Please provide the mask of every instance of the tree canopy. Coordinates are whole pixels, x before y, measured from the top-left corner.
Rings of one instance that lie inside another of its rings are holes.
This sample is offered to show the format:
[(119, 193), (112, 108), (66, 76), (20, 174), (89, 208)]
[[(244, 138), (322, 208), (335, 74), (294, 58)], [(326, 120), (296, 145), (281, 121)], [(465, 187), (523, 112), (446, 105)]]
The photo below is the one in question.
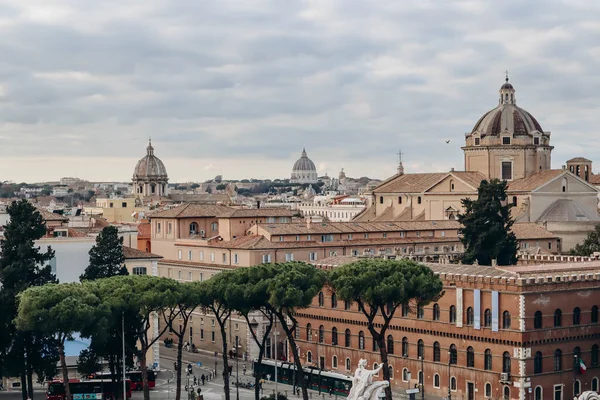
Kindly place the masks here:
[(585, 240), (581, 243), (576, 245), (570, 252), (573, 255), (589, 257), (595, 252), (600, 252), (600, 225), (596, 225), (593, 231), (589, 232)]
[(517, 260), (516, 254), (518, 249), (516, 235), (510, 230), (514, 222), (510, 215), (511, 204), (507, 202), (507, 182), (496, 179), (489, 182), (483, 179), (478, 189), (478, 200), (465, 199), (461, 201), (465, 210), (465, 214), (459, 214), (458, 219), (462, 226), (459, 230), (461, 241), (465, 247), (463, 262), (470, 265), (476, 261), (482, 265), (491, 265), (493, 259), (497, 260), (498, 265), (507, 265), (516, 264)]
[[(365, 259), (336, 268), (329, 275), (329, 284), (339, 299), (352, 303), (357, 303), (359, 311), (363, 313), (367, 321), (367, 326), (380, 352), (383, 365), (383, 376), (385, 380), (390, 380), (386, 332), (397, 308), (402, 305), (417, 304), (422, 307), (440, 296), (443, 287), (440, 279), (426, 266), (407, 260)], [(386, 390), (386, 399), (391, 400), (391, 390), (388, 386)]]
[(91, 280), (109, 277), (119, 275), (127, 275), (128, 273), (124, 265), (123, 244), (123, 238), (118, 235), (118, 229), (113, 226), (107, 226), (100, 232), (96, 238), (96, 244), (89, 250), (90, 261), (89, 265), (81, 276), (80, 280)]

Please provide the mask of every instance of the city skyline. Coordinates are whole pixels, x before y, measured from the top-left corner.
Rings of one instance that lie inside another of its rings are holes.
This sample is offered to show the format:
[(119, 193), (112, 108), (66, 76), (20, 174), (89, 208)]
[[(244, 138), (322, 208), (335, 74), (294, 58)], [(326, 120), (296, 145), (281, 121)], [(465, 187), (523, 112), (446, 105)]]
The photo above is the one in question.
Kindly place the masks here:
[(559, 168), (570, 157), (583, 156), (596, 162), (597, 143), (589, 139), (595, 132), (600, 80), (595, 74), (599, 63), (600, 5), (583, 2), (546, 3), (509, 1), (491, 4), (476, 1), (444, 3), (428, 2), (406, 3), (258, 1), (243, 5), (232, 2), (170, 2), (155, 0), (137, 4), (65, 0), (21, 2), (5, 1), (0, 4), (0, 45), (6, 60), (0, 67), (0, 162), (5, 180), (34, 182), (76, 176), (94, 181), (129, 181), (136, 163), (142, 156), (149, 136), (166, 167), (171, 182), (204, 181), (218, 174), (233, 178), (286, 178), (304, 146), (322, 175), (336, 176), (342, 167), (348, 175), (385, 179), (396, 172), (398, 147), (403, 149), (406, 172), (463, 170), (464, 133), (470, 131), (482, 114), (497, 105), (497, 95), (506, 68), (517, 93), (517, 104), (534, 114), (544, 129), (552, 132), (554, 151), (552, 168)]

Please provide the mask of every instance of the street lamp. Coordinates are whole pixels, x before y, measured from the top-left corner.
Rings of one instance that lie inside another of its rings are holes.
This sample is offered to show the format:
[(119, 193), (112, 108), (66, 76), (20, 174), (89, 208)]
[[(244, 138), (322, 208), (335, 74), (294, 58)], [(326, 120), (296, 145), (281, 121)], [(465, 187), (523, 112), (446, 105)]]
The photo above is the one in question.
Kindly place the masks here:
[(421, 373), (419, 378), (420, 378), (421, 394), (421, 400), (423, 400), (425, 399), (424, 394), (424, 358), (423, 356), (419, 356), (419, 358), (421, 362)]
[(239, 338), (240, 337), (236, 336), (235, 350), (236, 364), (236, 399), (239, 400), (239, 358), (238, 354), (239, 344)]
[[(253, 317), (249, 324), (249, 327), (251, 331), (251, 334), (254, 334), (251, 339), (254, 340), (254, 335), (258, 337), (257, 330), (259, 324), (254, 317)], [(248, 358), (250, 358), (249, 352), (251, 347), (248, 342), (247, 350)], [(252, 364), (253, 371), (254, 369), (254, 360), (252, 359), (250, 361)]]
[(448, 354), (448, 400), (451, 400), (451, 380), (451, 352), (449, 349)]

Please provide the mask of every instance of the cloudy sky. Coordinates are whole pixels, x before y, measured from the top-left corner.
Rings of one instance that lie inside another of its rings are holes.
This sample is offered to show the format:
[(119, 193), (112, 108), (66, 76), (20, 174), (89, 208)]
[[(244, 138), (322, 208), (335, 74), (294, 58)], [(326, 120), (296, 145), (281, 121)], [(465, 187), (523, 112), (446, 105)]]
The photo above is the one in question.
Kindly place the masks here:
[(19, 181), (55, 180), (65, 175), (95, 180), (130, 180), (136, 161), (144, 155), (147, 139), (151, 136), (157, 154), (165, 163), (172, 182), (205, 180), (221, 172), (225, 178), (272, 178), (289, 176), (292, 165), (304, 146), (322, 174), (336, 175), (342, 166), (349, 176), (387, 177), (395, 171), (398, 149), (403, 149), (406, 172), (463, 169), (462, 139), (484, 112), (495, 106), (506, 68), (517, 91), (517, 103), (535, 116), (545, 130), (552, 131), (553, 166), (557, 168), (568, 158), (581, 155), (594, 160), (599, 171), (600, 41), (600, 2), (572, 0), (517, 1), (281, 0), (0, 0), (0, 179)]

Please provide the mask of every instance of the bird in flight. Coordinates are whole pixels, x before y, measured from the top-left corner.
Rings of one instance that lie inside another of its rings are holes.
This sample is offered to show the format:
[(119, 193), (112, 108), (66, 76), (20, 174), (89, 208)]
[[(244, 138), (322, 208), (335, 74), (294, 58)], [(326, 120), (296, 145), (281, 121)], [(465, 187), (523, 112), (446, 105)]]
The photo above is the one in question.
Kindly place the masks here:
[(446, 142), (447, 145), (450, 141), (451, 140), (449, 140), (444, 141)]

